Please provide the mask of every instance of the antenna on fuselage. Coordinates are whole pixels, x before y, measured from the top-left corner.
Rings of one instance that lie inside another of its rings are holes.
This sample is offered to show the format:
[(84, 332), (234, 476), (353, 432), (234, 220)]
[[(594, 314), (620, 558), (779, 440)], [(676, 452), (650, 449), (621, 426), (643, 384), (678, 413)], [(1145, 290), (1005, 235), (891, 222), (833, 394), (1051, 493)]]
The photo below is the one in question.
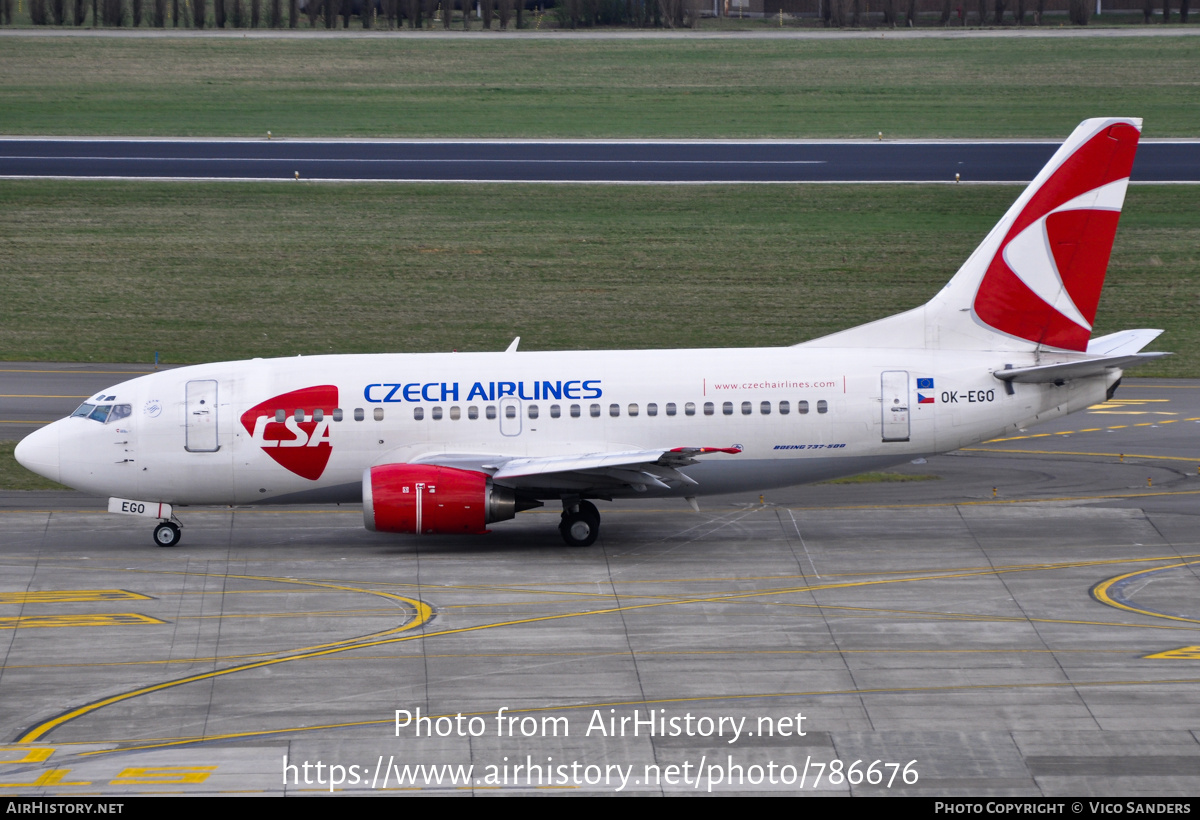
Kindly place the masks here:
[(508, 347), (505, 351), (507, 353), (511, 353), (516, 352), (520, 341), (521, 336), (517, 336)]

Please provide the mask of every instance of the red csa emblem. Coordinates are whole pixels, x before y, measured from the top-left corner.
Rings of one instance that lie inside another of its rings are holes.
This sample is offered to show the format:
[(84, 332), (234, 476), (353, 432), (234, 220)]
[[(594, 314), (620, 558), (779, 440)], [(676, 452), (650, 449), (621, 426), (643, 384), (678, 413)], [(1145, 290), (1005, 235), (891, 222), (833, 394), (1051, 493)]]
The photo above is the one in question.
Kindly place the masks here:
[[(334, 385), (323, 385), (300, 389), (268, 399), (243, 413), (240, 419), (243, 426), (256, 444), (284, 468), (306, 479), (317, 480), (323, 473), (333, 450), (329, 436), (330, 413), (338, 406), (338, 388)], [(319, 409), (324, 417), (318, 422), (314, 416)], [(285, 420), (277, 421), (280, 411)], [(303, 419), (297, 419), (298, 410)]]
[(1128, 124), (1115, 124), (1094, 135), (1063, 161), (1034, 194), (1010, 228), (984, 276), (973, 304), (978, 317), (997, 330), (1040, 344), (1081, 351), (1086, 350), (1139, 137), (1138, 129)]

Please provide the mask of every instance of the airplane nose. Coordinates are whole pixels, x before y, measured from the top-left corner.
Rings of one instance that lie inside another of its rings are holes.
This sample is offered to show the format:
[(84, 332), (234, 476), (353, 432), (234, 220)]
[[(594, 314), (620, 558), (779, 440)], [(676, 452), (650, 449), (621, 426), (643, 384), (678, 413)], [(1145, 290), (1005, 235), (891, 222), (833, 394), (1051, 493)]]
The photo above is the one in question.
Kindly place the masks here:
[(14, 451), (15, 459), (25, 468), (53, 481), (60, 482), (59, 432), (53, 424), (29, 434), (17, 444)]

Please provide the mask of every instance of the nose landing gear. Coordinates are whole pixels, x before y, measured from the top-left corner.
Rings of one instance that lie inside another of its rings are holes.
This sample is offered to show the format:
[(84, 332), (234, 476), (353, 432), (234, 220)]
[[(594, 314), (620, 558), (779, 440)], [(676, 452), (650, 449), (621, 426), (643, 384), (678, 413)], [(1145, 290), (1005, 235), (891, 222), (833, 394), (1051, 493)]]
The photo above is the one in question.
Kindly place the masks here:
[(153, 533), (153, 538), (156, 546), (163, 548), (168, 548), (176, 546), (179, 542), (181, 538), (181, 529), (179, 525), (172, 521), (164, 521), (156, 526)]
[(152, 518), (159, 521), (153, 532), (153, 539), (156, 546), (163, 548), (175, 547), (181, 539), (181, 524), (174, 514), (172, 504), (159, 501), (143, 501), (114, 497), (110, 497), (108, 507), (110, 513)]
[(564, 541), (568, 546), (577, 547), (589, 546), (594, 543), (598, 535), (600, 522), (600, 515), (595, 505), (586, 500), (578, 500), (572, 501), (564, 500), (564, 509), (559, 527), (560, 533)]

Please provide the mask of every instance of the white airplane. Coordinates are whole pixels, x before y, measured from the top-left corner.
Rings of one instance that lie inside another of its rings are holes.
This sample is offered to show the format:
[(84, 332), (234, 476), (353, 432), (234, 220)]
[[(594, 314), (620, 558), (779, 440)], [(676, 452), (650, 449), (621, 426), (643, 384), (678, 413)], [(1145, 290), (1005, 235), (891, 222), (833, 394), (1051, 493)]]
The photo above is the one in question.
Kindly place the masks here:
[(836, 334), (784, 348), (615, 351), (517, 352), (518, 337), (505, 352), (312, 356), (189, 366), (129, 380), (92, 397), (71, 415), (25, 437), (15, 450), (18, 461), (34, 472), (85, 492), (110, 496), (109, 511), (158, 518), (154, 542), (168, 548), (181, 539), (175, 506), (361, 502), (367, 529), (395, 533), (475, 533), (548, 500), (562, 502), (561, 536), (569, 546), (590, 545), (598, 535), (600, 516), (590, 499), (679, 496), (697, 509), (697, 496), (790, 486), (869, 470), (955, 449), (1077, 411), (1113, 395), (1125, 368), (1165, 354), (1138, 352), (1162, 331), (1133, 329), (1088, 341), (1140, 133), (1141, 119), (1090, 119), (1079, 126), (940, 293), (921, 307)]

